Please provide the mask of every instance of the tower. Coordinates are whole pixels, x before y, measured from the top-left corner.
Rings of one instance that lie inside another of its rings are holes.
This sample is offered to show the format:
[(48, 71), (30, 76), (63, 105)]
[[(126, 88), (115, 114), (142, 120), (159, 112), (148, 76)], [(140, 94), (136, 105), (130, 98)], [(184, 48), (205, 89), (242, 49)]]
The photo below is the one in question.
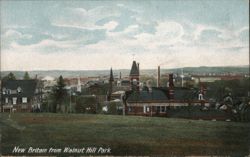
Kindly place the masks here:
[(111, 96), (113, 88), (113, 82), (114, 80), (112, 68), (110, 70), (109, 85), (109, 89), (107, 95), (107, 101), (110, 101), (111, 100)]
[(132, 66), (129, 77), (130, 79), (131, 89), (134, 90), (139, 91), (139, 63), (136, 63), (136, 61), (133, 61)]

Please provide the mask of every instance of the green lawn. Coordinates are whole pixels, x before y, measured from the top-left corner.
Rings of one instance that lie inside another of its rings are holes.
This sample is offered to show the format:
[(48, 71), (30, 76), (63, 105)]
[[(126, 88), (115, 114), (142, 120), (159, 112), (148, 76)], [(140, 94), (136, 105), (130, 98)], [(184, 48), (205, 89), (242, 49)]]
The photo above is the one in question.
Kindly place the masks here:
[[(24, 113), (14, 113), (9, 120), (8, 114), (1, 114), (0, 124), (2, 137), (1, 142), (2, 155), (24, 155), (22, 154), (13, 154), (12, 151), (15, 146), (26, 148), (32, 147), (47, 148), (51, 147), (56, 148), (73, 147), (77, 148), (88, 147), (96, 147), (111, 148), (111, 154), (101, 154), (104, 155), (175, 155), (179, 156), (190, 155), (228, 155), (245, 156), (249, 154), (250, 148), (250, 123), (245, 123), (210, 121), (206, 121), (178, 119), (149, 117), (125, 116), (99, 115), (81, 114), (54, 114), (44, 113), (40, 114)], [(70, 154), (60, 154), (59, 156), (65, 155), (66, 156)], [(90, 155), (100, 155), (96, 153)]]

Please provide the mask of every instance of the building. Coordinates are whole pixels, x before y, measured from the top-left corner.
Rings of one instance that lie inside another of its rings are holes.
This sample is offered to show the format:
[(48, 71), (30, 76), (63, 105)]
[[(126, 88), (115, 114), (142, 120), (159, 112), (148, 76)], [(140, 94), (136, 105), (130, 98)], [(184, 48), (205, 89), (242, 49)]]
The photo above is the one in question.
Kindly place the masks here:
[(120, 71), (120, 74), (119, 79), (117, 81), (116, 86), (114, 86), (114, 90), (117, 91), (121, 91), (119, 90), (125, 91), (130, 90), (130, 82), (129, 78), (126, 77), (122, 78), (121, 74), (122, 75)]
[[(198, 106), (202, 108), (209, 106), (209, 102), (207, 101), (203, 91), (201, 91), (198, 89), (193, 89), (178, 87), (174, 87), (173, 74), (169, 74), (169, 81), (167, 87), (162, 87), (158, 84), (159, 87), (155, 87), (145, 86), (139, 91), (139, 63), (137, 66), (134, 60), (131, 69), (130, 76), (131, 90), (125, 92), (123, 100), (126, 115), (133, 115), (156, 116), (167, 116), (169, 110), (186, 107), (187, 108), (191, 106)], [(158, 73), (158, 77), (160, 76)]]
[(222, 80), (240, 80), (244, 79), (244, 76), (242, 75), (192, 75), (192, 79), (194, 80), (196, 84), (203, 83), (209, 83)]
[(40, 110), (41, 105), (43, 97), (42, 86), (43, 88), (41, 81), (35, 79), (33, 80), (3, 80), (1, 85), (2, 93), (1, 101), (2, 107), (2, 111), (5, 112), (15, 111), (18, 112), (29, 112), (33, 111)]
[(173, 88), (174, 94), (172, 99), (171, 96), (171, 90), (164, 88), (153, 87), (150, 89), (145, 88), (139, 92), (131, 91), (126, 92), (125, 96), (125, 113), (128, 115), (135, 115), (156, 116), (167, 116), (167, 111), (170, 110), (179, 108), (183, 107), (198, 106), (202, 107), (209, 106), (209, 102), (196, 90), (191, 90), (187, 88)]

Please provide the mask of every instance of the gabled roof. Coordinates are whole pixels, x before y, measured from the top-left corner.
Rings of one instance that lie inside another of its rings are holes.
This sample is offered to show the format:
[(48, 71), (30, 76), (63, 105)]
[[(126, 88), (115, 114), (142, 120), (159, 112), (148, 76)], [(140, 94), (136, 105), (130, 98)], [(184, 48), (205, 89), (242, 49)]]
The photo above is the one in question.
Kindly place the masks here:
[(17, 90), (18, 87), (22, 88), (21, 89), (21, 93), (15, 94), (9, 94), (11, 95), (5, 94), (1, 96), (11, 96), (30, 97), (35, 95), (35, 90), (37, 86), (38, 82), (37, 80), (3, 80), (2, 83), (2, 91), (4, 88), (8, 90), (8, 89), (13, 90)]
[(139, 71), (138, 67), (135, 60), (134, 62), (133, 60), (132, 67), (130, 72), (130, 76), (139, 76)]

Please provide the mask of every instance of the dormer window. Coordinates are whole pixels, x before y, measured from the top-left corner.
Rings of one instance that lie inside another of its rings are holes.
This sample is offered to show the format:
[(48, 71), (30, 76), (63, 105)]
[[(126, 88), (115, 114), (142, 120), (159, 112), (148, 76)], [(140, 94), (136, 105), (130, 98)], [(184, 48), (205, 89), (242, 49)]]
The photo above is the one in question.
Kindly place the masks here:
[(203, 94), (200, 93), (198, 96), (198, 100), (205, 100), (203, 98)]
[(21, 87), (18, 87), (17, 90), (18, 93), (21, 93), (22, 90)]
[(6, 88), (4, 86), (2, 90), (3, 95), (7, 94)]

